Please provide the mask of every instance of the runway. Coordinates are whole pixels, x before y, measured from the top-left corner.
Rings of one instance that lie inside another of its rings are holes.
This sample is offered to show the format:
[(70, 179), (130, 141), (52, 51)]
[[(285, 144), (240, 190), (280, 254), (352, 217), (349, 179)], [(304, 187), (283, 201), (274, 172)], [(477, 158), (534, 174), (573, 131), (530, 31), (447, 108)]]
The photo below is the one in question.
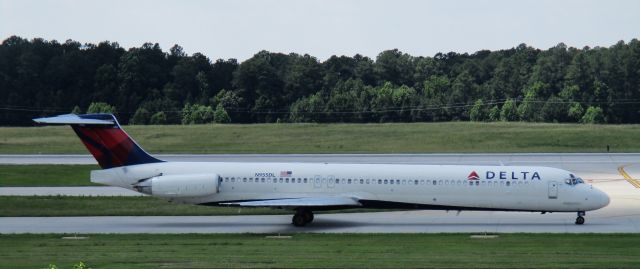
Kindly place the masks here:
[(293, 227), (290, 223), (291, 215), (239, 216), (193, 216), (111, 217), (40, 217), (0, 218), (0, 233), (69, 233), (73, 234), (106, 233), (250, 233), (283, 234), (303, 232), (320, 233), (636, 233), (640, 232), (640, 196), (637, 189), (631, 189), (626, 181), (618, 180), (596, 184), (612, 195), (611, 205), (603, 209), (587, 213), (585, 225), (574, 225), (575, 213), (551, 213), (547, 214), (514, 212), (459, 212), (431, 211), (407, 211), (368, 213), (317, 214), (314, 222), (306, 227)]
[[(0, 233), (211, 233), (266, 233), (270, 234), (303, 232), (328, 233), (523, 233), (640, 233), (640, 185), (635, 179), (640, 178), (640, 154), (474, 154), (364, 155), (322, 155), (163, 155), (165, 160), (196, 161), (263, 161), (282, 162), (287, 161), (308, 162), (399, 163), (428, 164), (481, 164), (532, 165), (557, 167), (573, 171), (610, 195), (612, 203), (604, 209), (587, 213), (585, 226), (573, 225), (575, 213), (553, 213), (549, 214), (510, 212), (465, 212), (420, 211), (338, 214), (316, 214), (316, 220), (307, 227), (297, 228), (290, 225), (291, 215), (261, 216), (168, 216), (140, 217), (70, 217), (0, 218)], [(34, 156), (39, 161), (61, 160), (65, 158)], [(75, 162), (85, 157), (77, 156)]]
[(134, 191), (118, 187), (102, 186), (88, 186), (84, 187), (0, 187), (0, 196), (145, 196), (145, 195)]
[[(152, 154), (157, 158), (168, 161), (174, 161), (187, 162), (191, 161), (208, 162), (306, 162), (355, 163), (393, 163), (416, 164), (472, 164), (507, 165), (557, 163), (583, 163), (636, 162), (640, 161), (640, 153), (497, 153), (493, 154), (479, 153), (453, 153), (449, 154)], [(88, 154), (0, 154), (0, 164), (97, 164), (94, 158)]]

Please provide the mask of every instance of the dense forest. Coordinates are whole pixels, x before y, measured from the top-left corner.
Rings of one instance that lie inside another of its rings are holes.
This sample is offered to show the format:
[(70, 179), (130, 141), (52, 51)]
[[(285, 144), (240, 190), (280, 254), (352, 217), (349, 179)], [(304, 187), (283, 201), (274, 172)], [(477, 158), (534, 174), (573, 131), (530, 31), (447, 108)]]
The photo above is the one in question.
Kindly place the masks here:
[(263, 50), (241, 63), (234, 59), (213, 61), (201, 53), (187, 54), (178, 44), (164, 52), (157, 44), (148, 43), (127, 50), (112, 42), (84, 44), (71, 40), (62, 43), (40, 39), (29, 40), (15, 36), (4, 40), (0, 46), (0, 125), (32, 125), (31, 117), (63, 113), (114, 112), (124, 124), (181, 124), (214, 122), (251, 123), (276, 122), (426, 122), (451, 120), (610, 123), (640, 123), (640, 43), (636, 38), (627, 43), (620, 41), (611, 47), (579, 48), (568, 47), (562, 43), (546, 50), (535, 49), (524, 44), (508, 49), (496, 51), (481, 50), (472, 54), (439, 53), (431, 57), (409, 55), (396, 49), (382, 52), (374, 59), (363, 56), (333, 56), (323, 62), (310, 55), (273, 53)]

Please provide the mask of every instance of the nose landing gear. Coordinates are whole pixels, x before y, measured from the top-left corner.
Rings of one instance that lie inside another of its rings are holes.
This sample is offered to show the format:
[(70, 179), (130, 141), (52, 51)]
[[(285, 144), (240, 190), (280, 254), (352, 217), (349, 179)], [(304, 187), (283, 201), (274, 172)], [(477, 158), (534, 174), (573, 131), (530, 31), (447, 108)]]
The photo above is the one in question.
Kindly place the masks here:
[(292, 219), (292, 224), (297, 227), (302, 227), (309, 223), (313, 222), (314, 216), (310, 209), (300, 208), (298, 208)]
[(576, 213), (578, 214), (576, 215), (578, 215), (575, 221), (576, 226), (577, 225), (581, 225), (584, 224), (585, 220), (584, 218), (585, 214), (585, 212), (581, 211)]

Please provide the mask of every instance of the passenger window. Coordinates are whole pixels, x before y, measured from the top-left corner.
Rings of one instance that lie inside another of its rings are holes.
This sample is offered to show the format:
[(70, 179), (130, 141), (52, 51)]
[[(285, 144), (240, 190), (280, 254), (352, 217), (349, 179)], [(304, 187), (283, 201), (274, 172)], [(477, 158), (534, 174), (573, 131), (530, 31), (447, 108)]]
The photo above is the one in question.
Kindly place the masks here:
[(265, 178), (261, 178), (261, 182), (264, 183), (265, 183)]
[(283, 183), (283, 178), (279, 178), (279, 183)]
[(394, 180), (390, 180), (390, 184), (394, 184)]
[(351, 178), (350, 180), (349, 178), (347, 181), (347, 184), (351, 184), (352, 182)]
[(370, 184), (370, 179), (366, 179), (366, 184)]
[(300, 183), (301, 183), (301, 178), (298, 178), (297, 182)]
[(382, 184), (382, 180), (379, 179), (378, 182), (378, 184)]
[(406, 180), (402, 180), (402, 185), (406, 185)]
[(469, 181), (469, 185), (472, 186), (473, 186), (473, 181)]
[(425, 180), (420, 180), (420, 184), (423, 185), (425, 184)]
[(364, 180), (362, 179), (360, 179), (360, 184), (364, 184)]
[(480, 184), (479, 181), (476, 181), (475, 184), (477, 186), (481, 185)]
[[(419, 181), (418, 180), (414, 180), (414, 185), (418, 185), (419, 183)], [(424, 181), (423, 180), (423, 182), (424, 182)]]
[(289, 183), (289, 179), (287, 177), (285, 180), (285, 183)]
[(305, 183), (309, 182), (308, 181), (307, 178), (304, 178), (303, 181)]
[(510, 181), (508, 181), (504, 184), (507, 186), (510, 186)]
[(386, 178), (384, 181), (384, 184), (388, 184), (388, 180)]

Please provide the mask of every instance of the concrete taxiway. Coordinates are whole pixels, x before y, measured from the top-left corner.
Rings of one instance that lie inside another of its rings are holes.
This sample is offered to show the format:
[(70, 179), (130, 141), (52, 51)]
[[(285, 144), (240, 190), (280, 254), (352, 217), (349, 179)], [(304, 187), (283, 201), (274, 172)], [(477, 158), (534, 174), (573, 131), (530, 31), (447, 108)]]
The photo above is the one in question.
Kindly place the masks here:
[(0, 196), (143, 196), (145, 195), (131, 190), (118, 187), (100, 186), (92, 186), (88, 187), (0, 187)]
[[(290, 223), (291, 215), (265, 216), (181, 216), (135, 217), (38, 217), (0, 218), (0, 233), (281, 233), (302, 232), (335, 233), (436, 233), (444, 232), (483, 233), (521, 232), (530, 233), (640, 233), (640, 183), (636, 179), (640, 178), (640, 154), (432, 154), (416, 154), (371, 155), (363, 154), (337, 155), (304, 155), (162, 155), (162, 159), (181, 161), (237, 161), (254, 162), (258, 161), (279, 162), (388, 163), (435, 164), (487, 164), (551, 166), (569, 170), (585, 178), (588, 182), (608, 193), (612, 199), (610, 205), (603, 209), (587, 213), (585, 225), (574, 225), (575, 213), (554, 213), (548, 214), (513, 212), (472, 212), (412, 211), (342, 214), (316, 214), (316, 220), (306, 228), (295, 228)], [(0, 164), (7, 157), (0, 155)]]

